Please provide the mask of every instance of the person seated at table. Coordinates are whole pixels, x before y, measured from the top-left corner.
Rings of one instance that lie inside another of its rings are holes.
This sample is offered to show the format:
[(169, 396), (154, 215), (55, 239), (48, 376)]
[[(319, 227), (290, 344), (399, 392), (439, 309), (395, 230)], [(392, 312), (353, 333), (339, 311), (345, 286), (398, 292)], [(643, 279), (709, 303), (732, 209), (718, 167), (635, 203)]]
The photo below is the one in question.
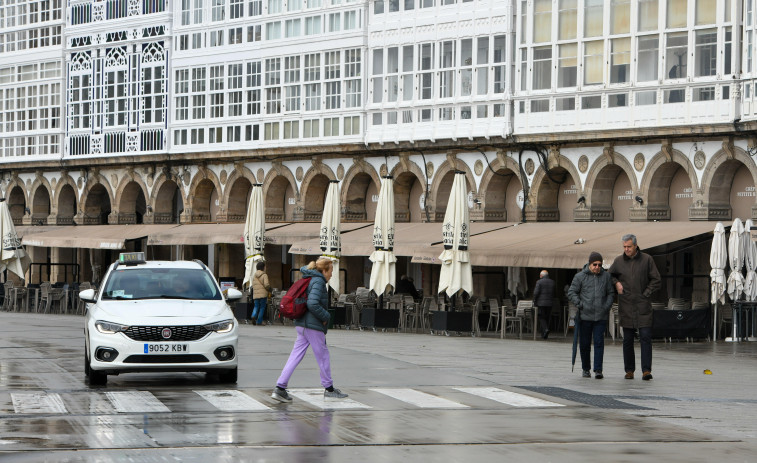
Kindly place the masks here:
[(414, 285), (413, 280), (406, 275), (402, 275), (395, 288), (395, 294), (410, 294), (415, 299), (419, 299), (419, 294)]

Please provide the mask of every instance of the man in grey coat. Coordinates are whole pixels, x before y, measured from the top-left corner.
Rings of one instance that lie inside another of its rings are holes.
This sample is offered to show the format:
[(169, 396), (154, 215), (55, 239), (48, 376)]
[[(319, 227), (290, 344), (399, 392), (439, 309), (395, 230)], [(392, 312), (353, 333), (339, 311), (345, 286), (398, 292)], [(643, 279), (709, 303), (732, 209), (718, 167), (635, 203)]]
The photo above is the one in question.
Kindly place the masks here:
[(580, 316), (579, 337), (583, 377), (590, 378), (591, 365), (590, 361), (591, 345), (593, 338), (594, 350), (594, 370), (596, 379), (602, 379), (604, 339), (609, 314), (614, 298), (614, 291), (611, 276), (602, 266), (603, 258), (598, 252), (592, 252), (589, 257), (589, 262), (575, 276), (568, 291), (569, 300), (579, 309)]
[(554, 302), (555, 290), (555, 284), (553, 280), (549, 278), (548, 270), (541, 270), (540, 277), (536, 284), (533, 293), (533, 304), (538, 307), (539, 326), (543, 339), (547, 340), (549, 333), (549, 320), (552, 307)]
[(651, 294), (662, 286), (660, 275), (652, 257), (642, 252), (638, 247), (636, 236), (632, 234), (626, 234), (622, 238), (624, 253), (616, 258), (609, 270), (618, 293), (619, 307), (619, 323), (623, 330), (623, 350), (625, 373), (625, 379), (633, 379), (636, 366), (634, 348), (634, 332), (638, 328), (641, 348), (641, 364), (643, 375), (642, 380), (652, 380), (652, 342), (651, 338), (653, 315), (651, 304)]

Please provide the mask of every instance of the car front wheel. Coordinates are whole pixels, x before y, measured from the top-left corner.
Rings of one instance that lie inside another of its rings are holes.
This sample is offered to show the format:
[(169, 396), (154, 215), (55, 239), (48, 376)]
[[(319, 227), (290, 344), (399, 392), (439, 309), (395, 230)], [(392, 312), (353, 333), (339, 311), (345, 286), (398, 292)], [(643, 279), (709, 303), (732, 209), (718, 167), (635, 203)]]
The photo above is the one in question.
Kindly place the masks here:
[(238, 375), (238, 368), (232, 368), (234, 369), (227, 370), (219, 374), (219, 379), (221, 383), (237, 383)]

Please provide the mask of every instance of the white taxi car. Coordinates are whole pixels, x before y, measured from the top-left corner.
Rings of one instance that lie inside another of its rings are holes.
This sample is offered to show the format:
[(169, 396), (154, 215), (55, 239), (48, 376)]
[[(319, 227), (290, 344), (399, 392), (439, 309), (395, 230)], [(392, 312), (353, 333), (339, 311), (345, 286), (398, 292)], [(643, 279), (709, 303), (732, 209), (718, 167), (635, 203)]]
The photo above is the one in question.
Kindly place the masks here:
[(236, 383), (237, 379), (237, 323), (227, 303), (242, 298), (242, 293), (235, 289), (228, 289), (225, 296), (208, 268), (201, 261), (146, 261), (144, 253), (121, 253), (118, 261), (110, 267), (99, 290), (88, 289), (80, 292), (80, 297), (88, 306), (85, 318), (85, 373), (90, 385), (105, 385), (108, 375), (131, 372), (180, 371), (198, 371), (218, 374), (222, 382)]

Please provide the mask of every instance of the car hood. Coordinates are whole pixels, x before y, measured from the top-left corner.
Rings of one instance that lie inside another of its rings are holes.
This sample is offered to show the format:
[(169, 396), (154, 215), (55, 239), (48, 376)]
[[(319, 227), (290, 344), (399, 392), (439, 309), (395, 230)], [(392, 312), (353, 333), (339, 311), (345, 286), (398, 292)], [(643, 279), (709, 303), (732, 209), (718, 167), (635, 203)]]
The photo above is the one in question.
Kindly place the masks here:
[(131, 325), (143, 325), (170, 323), (186, 325), (199, 324), (220, 321), (220, 317), (233, 318), (233, 314), (224, 301), (197, 301), (170, 299), (164, 300), (144, 300), (130, 301), (126, 300), (112, 301), (100, 301), (92, 314), (98, 318), (113, 322)]

